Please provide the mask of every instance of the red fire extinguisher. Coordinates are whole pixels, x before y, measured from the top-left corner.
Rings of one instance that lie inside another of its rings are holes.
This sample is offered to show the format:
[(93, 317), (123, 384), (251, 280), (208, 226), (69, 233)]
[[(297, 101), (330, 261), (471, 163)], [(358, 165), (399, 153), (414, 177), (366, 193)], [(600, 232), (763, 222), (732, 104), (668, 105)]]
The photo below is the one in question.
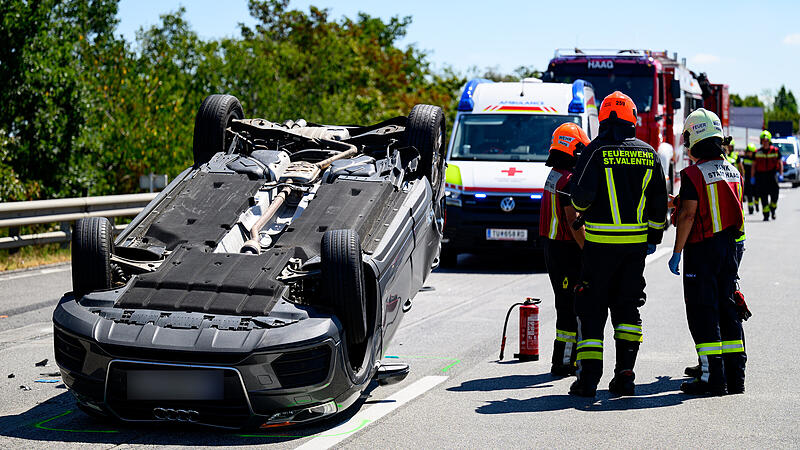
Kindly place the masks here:
[(499, 359), (503, 361), (506, 339), (507, 325), (511, 313), (514, 307), (519, 306), (520, 313), (519, 326), (520, 324), (519, 341), (519, 345), (520, 353), (513, 356), (521, 361), (534, 361), (539, 359), (539, 305), (541, 299), (528, 297), (524, 302), (513, 304), (508, 310), (505, 321), (504, 326)]

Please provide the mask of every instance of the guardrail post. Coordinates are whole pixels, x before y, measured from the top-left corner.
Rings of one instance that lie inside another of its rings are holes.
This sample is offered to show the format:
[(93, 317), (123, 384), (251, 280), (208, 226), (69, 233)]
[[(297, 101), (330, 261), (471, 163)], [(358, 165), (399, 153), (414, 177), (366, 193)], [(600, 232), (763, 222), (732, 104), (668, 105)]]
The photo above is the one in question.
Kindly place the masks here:
[[(19, 228), (18, 226), (16, 227), (9, 227), (8, 230), (9, 237), (19, 236)], [(15, 248), (11, 248), (7, 251), (9, 255), (18, 253), (20, 249), (19, 250), (19, 247)]]
[(65, 249), (70, 248), (72, 229), (70, 222), (62, 221), (60, 224), (60, 230), (66, 234), (66, 240), (60, 244), (60, 248)]

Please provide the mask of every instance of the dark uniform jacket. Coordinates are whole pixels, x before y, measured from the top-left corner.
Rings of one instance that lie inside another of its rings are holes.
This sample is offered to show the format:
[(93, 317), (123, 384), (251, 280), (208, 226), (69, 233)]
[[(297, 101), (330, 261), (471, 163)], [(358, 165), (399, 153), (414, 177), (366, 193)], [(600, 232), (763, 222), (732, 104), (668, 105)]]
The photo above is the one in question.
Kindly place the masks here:
[(582, 153), (577, 161), (573, 183), (572, 202), (574, 207), (583, 214), (587, 241), (605, 244), (631, 244), (646, 243), (657, 244), (661, 242), (667, 213), (667, 203), (666, 182), (659, 157), (651, 146), (636, 138), (613, 140), (614, 133), (608, 131), (592, 141)]

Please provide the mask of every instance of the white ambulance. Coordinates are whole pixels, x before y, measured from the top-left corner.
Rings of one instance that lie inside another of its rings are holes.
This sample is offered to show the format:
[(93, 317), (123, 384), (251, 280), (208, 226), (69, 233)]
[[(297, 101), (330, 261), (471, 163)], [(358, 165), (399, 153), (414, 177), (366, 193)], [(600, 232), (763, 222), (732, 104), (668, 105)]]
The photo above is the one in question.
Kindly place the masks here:
[(550, 170), (546, 165), (552, 133), (562, 123), (573, 122), (581, 126), (592, 139), (596, 136), (599, 128), (597, 102), (592, 85), (580, 79), (571, 84), (542, 82), (534, 77), (517, 82), (493, 82), (482, 79), (469, 80), (462, 92), (447, 155), (444, 240), (442, 244), (441, 263), (446, 266), (455, 264), (459, 253), (478, 253), (483, 251), (512, 250), (527, 251), (541, 249), (539, 234), (539, 209), (545, 182)]

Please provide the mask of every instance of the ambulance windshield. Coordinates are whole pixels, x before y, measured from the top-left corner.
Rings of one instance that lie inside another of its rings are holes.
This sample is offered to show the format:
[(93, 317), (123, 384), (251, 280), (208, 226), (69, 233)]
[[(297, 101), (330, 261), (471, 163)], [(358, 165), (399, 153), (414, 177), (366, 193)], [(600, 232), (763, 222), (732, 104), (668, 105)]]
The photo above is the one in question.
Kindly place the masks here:
[(451, 156), (451, 160), (510, 161), (547, 161), (553, 131), (562, 123), (571, 122), (581, 125), (581, 117), (575, 116), (536, 114), (471, 114), (462, 116), (456, 130), (453, 150)]

